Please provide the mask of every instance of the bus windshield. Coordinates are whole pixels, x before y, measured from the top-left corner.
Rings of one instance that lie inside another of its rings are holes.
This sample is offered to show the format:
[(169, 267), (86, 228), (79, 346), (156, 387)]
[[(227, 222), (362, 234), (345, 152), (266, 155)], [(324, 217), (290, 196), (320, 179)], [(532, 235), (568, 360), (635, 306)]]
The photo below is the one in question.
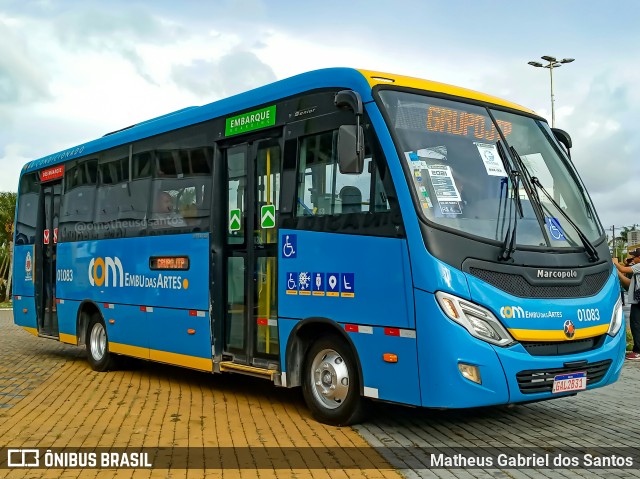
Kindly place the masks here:
[[(557, 208), (558, 205), (592, 243), (602, 235), (602, 230), (591, 203), (575, 170), (555, 140), (546, 122), (527, 116), (444, 99), (384, 89), (379, 94), (411, 175), (410, 183), (419, 200), (418, 210), (431, 222), (488, 240), (503, 241), (515, 214), (514, 208), (518, 208), (517, 245), (557, 247), (583, 247), (578, 233)], [(521, 175), (518, 192), (520, 203), (515, 205), (512, 176), (507, 171), (519, 169), (511, 163), (517, 152), (527, 172)], [(532, 186), (527, 193), (526, 173), (537, 178), (557, 206), (538, 188)], [(496, 144), (503, 138), (505, 147), (502, 156)]]

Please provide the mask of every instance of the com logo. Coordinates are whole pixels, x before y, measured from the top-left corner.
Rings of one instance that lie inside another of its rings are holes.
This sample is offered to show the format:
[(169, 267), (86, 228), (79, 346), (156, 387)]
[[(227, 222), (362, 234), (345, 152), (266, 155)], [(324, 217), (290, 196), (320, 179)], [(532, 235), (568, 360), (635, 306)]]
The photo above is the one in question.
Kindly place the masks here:
[(500, 309), (500, 314), (503, 318), (507, 319), (516, 318), (525, 318), (525, 313), (522, 307), (516, 306), (505, 306)]
[(116, 287), (116, 286), (123, 287), (124, 279), (123, 267), (121, 261), (118, 257), (100, 257), (96, 258), (92, 258), (88, 267), (88, 275), (90, 286), (109, 286), (109, 281), (111, 278), (111, 286)]

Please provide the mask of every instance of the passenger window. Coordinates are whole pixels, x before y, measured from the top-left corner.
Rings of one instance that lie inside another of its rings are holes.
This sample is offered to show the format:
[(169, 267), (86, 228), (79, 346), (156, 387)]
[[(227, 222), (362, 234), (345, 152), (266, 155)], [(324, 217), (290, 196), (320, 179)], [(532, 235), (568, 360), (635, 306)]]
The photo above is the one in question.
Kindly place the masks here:
[(90, 239), (94, 236), (93, 228), (98, 172), (98, 158), (90, 158), (75, 161), (68, 164), (66, 169), (60, 215), (59, 231), (60, 241), (74, 241)]
[(209, 226), (212, 178), (211, 174), (213, 153), (212, 148), (203, 146), (188, 148), (164, 149), (156, 151), (156, 173), (153, 180), (149, 227), (151, 234), (159, 234), (198, 231), (207, 231)]
[(387, 196), (371, 151), (367, 148), (363, 172), (359, 174), (340, 174), (336, 152), (337, 130), (303, 138), (300, 143), (296, 216), (340, 215), (345, 214), (388, 211), (389, 207)]
[(129, 184), (129, 146), (114, 149), (107, 152), (98, 164), (98, 188), (97, 192), (95, 222), (94, 226), (95, 238), (110, 238), (125, 237), (126, 229), (132, 217), (133, 206), (131, 200)]
[(40, 188), (36, 177), (36, 173), (30, 173), (25, 175), (21, 178), (17, 209), (18, 208), (16, 228), (16, 245), (34, 244), (35, 240), (37, 219), (39, 192)]

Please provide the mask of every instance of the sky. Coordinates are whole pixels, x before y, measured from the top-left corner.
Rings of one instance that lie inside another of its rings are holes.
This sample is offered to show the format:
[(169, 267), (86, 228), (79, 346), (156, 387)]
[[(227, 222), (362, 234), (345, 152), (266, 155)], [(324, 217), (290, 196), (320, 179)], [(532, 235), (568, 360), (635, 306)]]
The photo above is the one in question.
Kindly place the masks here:
[(573, 140), (572, 157), (606, 229), (640, 224), (640, 138), (633, 126), (640, 116), (640, 35), (640, 1), (622, 0), (608, 4), (592, 0), (419, 0), (369, 1), (211, 0), (104, 0), (0, 0), (0, 191), (16, 191), (20, 171), (24, 163), (97, 138), (111, 131), (191, 105), (201, 105), (303, 72), (327, 67), (344, 66), (389, 72), (448, 83), (501, 97), (532, 109), (551, 122), (550, 70), (527, 65), (545, 55), (576, 60), (554, 70), (555, 126), (570, 132)]

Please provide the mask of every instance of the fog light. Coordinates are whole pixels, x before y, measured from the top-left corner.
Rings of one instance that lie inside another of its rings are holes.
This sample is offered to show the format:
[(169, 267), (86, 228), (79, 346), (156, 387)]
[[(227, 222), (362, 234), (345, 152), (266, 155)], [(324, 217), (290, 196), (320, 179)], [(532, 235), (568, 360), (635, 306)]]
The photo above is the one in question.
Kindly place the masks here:
[(459, 363), (458, 366), (459, 370), (464, 377), (469, 380), (478, 384), (482, 384), (479, 368), (476, 366), (463, 363)]

